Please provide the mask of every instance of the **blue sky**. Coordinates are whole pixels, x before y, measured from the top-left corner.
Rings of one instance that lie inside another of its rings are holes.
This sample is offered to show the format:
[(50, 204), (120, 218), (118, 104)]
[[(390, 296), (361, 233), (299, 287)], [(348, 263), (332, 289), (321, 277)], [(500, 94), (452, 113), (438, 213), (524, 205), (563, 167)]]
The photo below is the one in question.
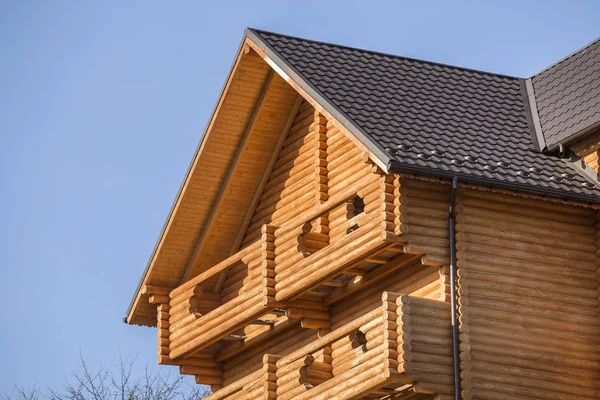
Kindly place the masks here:
[(141, 363), (155, 364), (155, 329), (127, 326), (121, 321), (224, 81), (246, 26), (500, 73), (527, 77), (600, 36), (600, 1), (398, 1), (388, 2), (264, 1), (94, 2), (0, 0), (0, 263), (4, 303), (0, 336), (0, 392), (10, 391), (13, 385), (57, 386), (77, 366), (78, 352), (88, 355), (92, 366), (110, 361), (116, 353), (137, 354)]

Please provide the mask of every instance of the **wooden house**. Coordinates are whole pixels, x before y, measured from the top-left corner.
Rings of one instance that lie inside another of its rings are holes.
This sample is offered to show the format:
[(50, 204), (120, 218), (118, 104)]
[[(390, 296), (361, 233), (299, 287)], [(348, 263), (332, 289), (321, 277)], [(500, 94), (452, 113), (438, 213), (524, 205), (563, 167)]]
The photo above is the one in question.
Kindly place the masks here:
[(158, 327), (158, 363), (179, 367), (179, 372), (211, 387), (210, 399), (516, 399), (591, 400), (600, 398), (599, 213), (598, 151), (600, 138), (600, 39), (527, 80), (248, 29), (206, 130), (130, 306), (126, 323)]

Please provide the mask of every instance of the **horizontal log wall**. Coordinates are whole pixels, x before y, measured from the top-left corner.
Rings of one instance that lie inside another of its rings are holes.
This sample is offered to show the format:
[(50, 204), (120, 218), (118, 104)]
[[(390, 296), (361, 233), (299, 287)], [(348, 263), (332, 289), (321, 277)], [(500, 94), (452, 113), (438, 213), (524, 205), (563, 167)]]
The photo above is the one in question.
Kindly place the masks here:
[(457, 252), (462, 390), (464, 399), (596, 399), (600, 398), (600, 331), (598, 314), (597, 231), (595, 210), (469, 189), (460, 189), (457, 210)]
[[(276, 220), (289, 220), (325, 200), (327, 196), (326, 177), (321, 176), (326, 173), (325, 146), (325, 119), (315, 111), (305, 100), (301, 105), (297, 115), (285, 141), (259, 201), (245, 236), (242, 242), (242, 246), (246, 246), (259, 239), (261, 225)], [(246, 267), (242, 265), (229, 271), (221, 292), (224, 298), (236, 296), (254, 278), (252, 274), (258, 272), (257, 268), (260, 264), (258, 259)]]
[(404, 249), (405, 253), (423, 255), (422, 261), (426, 265), (442, 267), (449, 265), (449, 241), (448, 216), (450, 197), (450, 187), (447, 182), (423, 180), (402, 176), (398, 176), (394, 181), (397, 223), (401, 230), (397, 232), (405, 244)]
[(244, 246), (259, 238), (261, 225), (272, 221), (285, 215), (289, 219), (317, 204), (317, 198), (315, 182), (321, 165), (317, 165), (320, 161), (318, 147), (322, 145), (316, 132), (321, 129), (322, 118), (315, 111), (305, 100), (300, 107), (297, 115), (284, 143), (256, 209), (245, 237), (242, 242)]
[(450, 304), (438, 300), (426, 299), (413, 296), (403, 295), (396, 298), (397, 310), (397, 331), (398, 371), (407, 375), (417, 392), (450, 395), (454, 394), (454, 385), (452, 345), (451, 310)]
[[(363, 189), (358, 195), (364, 200), (364, 213), (369, 215), (363, 220), (368, 220), (374, 217), (380, 211), (381, 187), (377, 184), (378, 174), (374, 173), (372, 165), (365, 162), (365, 155), (331, 122), (327, 123), (327, 167), (328, 191), (330, 196), (337, 194), (349, 186), (361, 180), (364, 180)], [(329, 229), (330, 243), (335, 243), (344, 238), (353, 224), (352, 218), (359, 214), (353, 203), (349, 202), (332, 211), (329, 215)]]

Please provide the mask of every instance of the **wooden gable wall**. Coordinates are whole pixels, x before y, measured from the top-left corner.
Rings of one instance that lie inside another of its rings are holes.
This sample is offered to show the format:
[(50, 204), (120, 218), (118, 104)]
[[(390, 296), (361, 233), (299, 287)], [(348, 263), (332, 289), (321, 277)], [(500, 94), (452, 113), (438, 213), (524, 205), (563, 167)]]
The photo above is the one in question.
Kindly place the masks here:
[[(338, 390), (325, 384), (315, 391), (310, 390), (334, 377), (351, 377), (358, 384), (372, 374), (380, 374), (382, 365), (374, 350), (391, 334), (372, 321), (349, 333), (338, 336), (321, 349), (308, 352), (322, 370), (291, 383), (286, 375), (274, 377), (272, 369), (261, 375), (270, 355), (284, 358), (333, 331), (340, 330), (381, 307), (382, 294), (394, 293), (439, 301), (436, 310), (449, 308), (449, 254), (448, 209), (451, 191), (447, 181), (384, 174), (350, 138), (310, 102), (300, 99), (295, 89), (251, 51), (245, 54), (232, 82), (234, 89), (220, 107), (224, 114), (211, 130), (221, 132), (203, 146), (203, 156), (194, 164), (189, 186), (179, 207), (180, 219), (175, 221), (158, 263), (188, 267), (183, 279), (197, 275), (242, 248), (250, 251), (218, 275), (203, 281), (196, 318), (221, 318), (221, 307), (259, 294), (264, 289), (291, 290), (281, 283), (295, 279), (292, 270), (312, 267), (301, 262), (326, 246), (353, 239), (335, 252), (337, 259), (371, 239), (372, 232), (356, 230), (381, 224), (390, 241), (384, 252), (369, 254), (358, 263), (278, 304), (248, 324), (236, 325), (221, 339), (178, 363), (168, 357), (184, 339), (171, 346), (159, 335), (159, 348), (166, 363), (182, 366), (181, 372), (195, 375), (198, 383), (213, 384), (214, 399), (273, 398), (336, 398)], [(462, 393), (464, 399), (502, 398), (597, 399), (600, 395), (598, 227), (597, 210), (542, 199), (519, 197), (461, 185), (457, 202), (456, 224)], [(398, 353), (410, 348), (413, 352), (398, 368), (411, 375), (409, 383), (424, 396), (437, 392), (450, 399), (453, 387), (450, 319), (417, 314), (403, 321), (411, 325), (398, 330)], [(352, 189), (360, 200), (344, 198), (308, 223), (299, 216)], [(261, 236), (289, 222), (302, 229), (261, 243)], [(172, 287), (178, 274), (154, 274), (152, 283)], [(389, 385), (375, 390), (373, 398), (384, 398), (396, 388)], [(310, 304), (311, 318), (296, 315), (300, 304)], [(579, 154), (592, 160), (596, 147), (582, 146)], [(335, 261), (333, 257), (310, 270), (311, 277)], [(171, 322), (181, 323), (167, 316), (158, 332), (163, 336)], [(240, 301), (233, 312), (242, 314), (247, 311)]]
[[(217, 107), (169, 217), (143, 279), (142, 285), (172, 288), (225, 258), (233, 251), (231, 238), (236, 236), (262, 177), (280, 137), (299, 98), (295, 90), (252, 50), (247, 49), (241, 51)], [(156, 323), (156, 307), (148, 303), (149, 294), (138, 292), (127, 322), (135, 324), (152, 325)]]
[(288, 133), (265, 188), (261, 196), (242, 244), (245, 245), (259, 238), (261, 225), (276, 221), (289, 220), (300, 213), (316, 205), (317, 164), (323, 158), (318, 153), (323, 141), (318, 132), (322, 127), (313, 107), (305, 100), (300, 107), (291, 128)]

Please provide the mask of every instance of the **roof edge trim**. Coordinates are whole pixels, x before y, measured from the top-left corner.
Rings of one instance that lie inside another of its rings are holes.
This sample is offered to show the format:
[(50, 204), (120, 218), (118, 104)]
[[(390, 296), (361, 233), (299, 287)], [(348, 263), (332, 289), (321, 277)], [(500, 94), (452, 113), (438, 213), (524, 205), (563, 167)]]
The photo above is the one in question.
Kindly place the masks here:
[(170, 210), (160, 231), (158, 238), (136, 289), (129, 305), (125, 319), (126, 323), (131, 324), (132, 316), (135, 306), (140, 296), (142, 287), (150, 270), (153, 261), (156, 255), (161, 243), (167, 232), (168, 227), (174, 215), (189, 177), (198, 158), (204, 143), (207, 138), (207, 133), (209, 129), (221, 102), (224, 96), (230, 80), (245, 45), (246, 36), (244, 35), (238, 47), (228, 73), (220, 91), (209, 118), (203, 131), (202, 137), (197, 146), (172, 204)]
[(299, 72), (291, 65), (274, 49), (259, 36), (261, 35), (251, 28), (246, 28), (246, 36), (259, 47), (276, 66), (275, 70), (285, 79), (288, 78), (295, 82), (304, 91), (324, 108), (341, 124), (361, 142), (373, 155), (377, 159), (378, 163), (386, 172), (391, 159), (385, 150), (372, 140), (344, 113), (327, 100), (323, 94), (306, 80), (302, 78)]
[(535, 77), (555, 67), (559, 64), (571, 57), (579, 53), (584, 51), (588, 48), (593, 45), (597, 42), (600, 41), (600, 37), (597, 37), (597, 38), (567, 55), (549, 65), (536, 73), (536, 74), (532, 75), (530, 79)]
[(400, 55), (383, 51), (354, 47), (337, 43), (328, 42), (319, 40), (311, 39), (305, 37), (295, 36), (260, 29), (248, 28), (247, 29), (258, 33), (262, 32), (292, 39), (298, 39), (318, 44), (322, 44), (350, 50), (357, 50), (382, 56), (402, 59), (413, 62), (425, 63), (430, 65), (453, 68), (464, 71), (512, 79), (525, 79), (520, 77), (511, 75), (482, 70), (461, 66), (440, 62), (429, 60), (421, 59), (413, 57)]
[(571, 144), (589, 133), (593, 132), (598, 128), (600, 128), (600, 121), (599, 121), (583, 129), (562, 141), (552, 145), (548, 147), (549, 152), (550, 151), (557, 149), (560, 145), (567, 146)]
[(529, 78), (521, 81), (521, 87), (524, 94), (524, 102), (526, 110), (527, 118), (528, 123), (533, 142), (539, 151), (543, 152), (547, 150), (547, 147), (543, 133), (540, 120), (537, 109), (535, 94), (531, 78)]
[(600, 203), (600, 198), (592, 195), (576, 194), (567, 193), (563, 191), (550, 189), (542, 189), (528, 185), (513, 183), (499, 182), (488, 178), (468, 176), (450, 172), (442, 171), (438, 171), (427, 168), (420, 167), (403, 164), (393, 160), (390, 164), (390, 172), (399, 173), (406, 173), (417, 176), (418, 175), (442, 179), (452, 179), (457, 176), (459, 183), (472, 184), (494, 189), (502, 189), (533, 194), (569, 201), (574, 201), (590, 205)]

